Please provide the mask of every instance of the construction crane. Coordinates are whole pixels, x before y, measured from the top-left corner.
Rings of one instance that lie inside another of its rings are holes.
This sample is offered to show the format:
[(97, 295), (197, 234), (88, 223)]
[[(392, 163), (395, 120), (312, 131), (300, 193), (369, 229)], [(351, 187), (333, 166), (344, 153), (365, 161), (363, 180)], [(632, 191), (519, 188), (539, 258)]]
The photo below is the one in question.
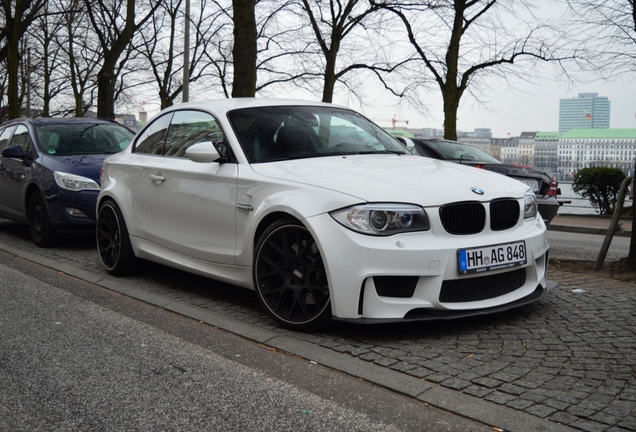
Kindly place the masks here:
[(392, 125), (392, 129), (395, 129), (397, 123), (404, 123), (407, 125), (409, 124), (409, 120), (405, 120), (397, 119), (396, 114), (394, 114), (393, 118), (388, 120), (384, 119), (376, 119), (373, 121), (380, 122), (388, 122), (390, 121)]

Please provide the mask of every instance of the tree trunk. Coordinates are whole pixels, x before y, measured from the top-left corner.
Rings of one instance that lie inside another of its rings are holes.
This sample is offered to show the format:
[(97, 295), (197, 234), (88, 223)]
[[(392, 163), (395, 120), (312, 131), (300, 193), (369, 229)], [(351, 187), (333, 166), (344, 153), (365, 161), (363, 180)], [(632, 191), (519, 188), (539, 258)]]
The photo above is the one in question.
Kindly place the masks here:
[(338, 50), (337, 46), (335, 47), (332, 40), (332, 45), (331, 50), (327, 53), (326, 58), (326, 62), (324, 76), (324, 82), (322, 102), (331, 103), (333, 102), (333, 95), (335, 87), (336, 79), (336, 62)]
[(8, 85), (7, 89), (8, 107), (8, 119), (20, 118), (21, 114), (21, 101), (19, 95), (19, 67), (20, 63), (19, 44), (19, 39), (13, 34), (9, 33), (7, 36), (7, 65)]
[(457, 114), (461, 95), (459, 89), (452, 85), (447, 85), (442, 88), (442, 93), (444, 105), (444, 138), (448, 140), (457, 140)]
[(114, 95), (115, 91), (114, 74), (114, 66), (110, 67), (105, 64), (98, 73), (97, 77), (98, 91), (97, 116), (100, 118), (115, 119), (114, 106)]
[(255, 15), (255, 0), (233, 0), (234, 44), (233, 51), (234, 75), (232, 93), (232, 97), (254, 97), (256, 90), (256, 83), (257, 75), (256, 71), (257, 51), (257, 33)]

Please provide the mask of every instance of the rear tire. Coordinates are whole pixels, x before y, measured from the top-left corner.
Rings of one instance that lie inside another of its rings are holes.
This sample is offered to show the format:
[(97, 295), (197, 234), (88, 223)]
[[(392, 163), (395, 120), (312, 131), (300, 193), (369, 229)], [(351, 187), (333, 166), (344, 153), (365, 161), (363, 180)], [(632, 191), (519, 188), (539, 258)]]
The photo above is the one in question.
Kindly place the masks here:
[(106, 200), (99, 206), (96, 225), (96, 235), (98, 254), (103, 265), (109, 274), (116, 275), (123, 275), (131, 272), (136, 260), (131, 244), (129, 234), (122, 214), (119, 208), (115, 202), (111, 200)]
[(56, 244), (58, 237), (56, 230), (51, 223), (45, 201), (41, 193), (37, 192), (30, 196), (28, 204), (28, 212), (27, 214), (31, 238), (36, 245), (43, 248), (50, 247)]
[(311, 234), (303, 225), (292, 219), (285, 219), (275, 223), (266, 230), (259, 240), (256, 247), (253, 268), (254, 285), (259, 302), (276, 321), (288, 328), (300, 331), (310, 331), (325, 327), (332, 320), (330, 295), (324, 263), (317, 245)]

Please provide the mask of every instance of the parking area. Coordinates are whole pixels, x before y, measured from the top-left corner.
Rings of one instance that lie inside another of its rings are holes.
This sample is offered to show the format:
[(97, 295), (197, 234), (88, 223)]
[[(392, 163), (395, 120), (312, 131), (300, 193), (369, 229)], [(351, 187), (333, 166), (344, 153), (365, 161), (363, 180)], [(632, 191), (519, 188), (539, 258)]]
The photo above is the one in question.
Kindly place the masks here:
[(587, 272), (555, 270), (548, 276), (561, 284), (559, 289), (538, 303), (496, 315), (449, 321), (364, 326), (336, 323), (327, 331), (308, 334), (290, 332), (278, 326), (260, 308), (252, 292), (149, 263), (142, 263), (134, 276), (118, 278), (108, 276), (100, 265), (92, 237), (67, 239), (57, 248), (41, 249), (33, 246), (27, 228), (0, 218), (0, 249), (57, 270), (255, 340), (271, 349), (279, 349), (393, 389), (427, 403), (506, 430), (566, 430), (605, 431), (636, 430), (636, 286)]

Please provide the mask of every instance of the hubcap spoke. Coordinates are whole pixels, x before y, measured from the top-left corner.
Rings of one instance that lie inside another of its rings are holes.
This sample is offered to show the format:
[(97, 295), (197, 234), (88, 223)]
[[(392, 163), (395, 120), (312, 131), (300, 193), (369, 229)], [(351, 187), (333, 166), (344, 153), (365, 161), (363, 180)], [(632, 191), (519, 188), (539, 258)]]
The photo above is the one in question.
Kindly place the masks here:
[(117, 263), (119, 256), (121, 246), (119, 240), (119, 229), (116, 217), (113, 210), (110, 207), (106, 206), (100, 210), (97, 226), (98, 246), (98, 250), (103, 262), (109, 267), (114, 267)]
[(270, 234), (261, 247), (256, 261), (257, 271), (256, 277), (257, 287), (269, 309), (282, 320), (293, 322), (306, 322), (320, 315), (329, 302), (329, 293), (324, 264), (314, 240), (305, 228), (297, 226), (285, 226)]

